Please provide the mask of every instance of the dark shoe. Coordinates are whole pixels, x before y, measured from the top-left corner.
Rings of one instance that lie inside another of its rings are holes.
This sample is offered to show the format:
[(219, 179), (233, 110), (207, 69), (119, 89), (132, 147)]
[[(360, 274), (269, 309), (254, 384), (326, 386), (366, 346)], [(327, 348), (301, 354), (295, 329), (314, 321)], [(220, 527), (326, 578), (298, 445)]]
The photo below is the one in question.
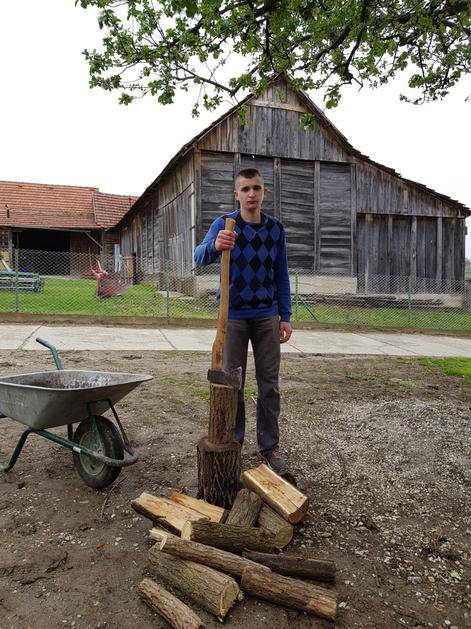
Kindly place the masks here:
[(277, 474), (282, 475), (286, 472), (286, 462), (281, 454), (277, 449), (272, 451), (268, 451), (261, 453), (268, 466)]

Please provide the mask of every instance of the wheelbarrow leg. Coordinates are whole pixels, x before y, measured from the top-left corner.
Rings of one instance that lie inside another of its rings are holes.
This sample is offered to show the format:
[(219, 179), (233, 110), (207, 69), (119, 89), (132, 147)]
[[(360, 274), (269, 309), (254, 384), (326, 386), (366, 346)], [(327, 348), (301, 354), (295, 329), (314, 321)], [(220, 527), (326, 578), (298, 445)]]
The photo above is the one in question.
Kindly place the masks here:
[(16, 462), (26, 441), (27, 438), (32, 431), (31, 429), (26, 429), (21, 435), (18, 441), (14, 451), (10, 459), (7, 464), (0, 465), (0, 472), (6, 472), (12, 469)]

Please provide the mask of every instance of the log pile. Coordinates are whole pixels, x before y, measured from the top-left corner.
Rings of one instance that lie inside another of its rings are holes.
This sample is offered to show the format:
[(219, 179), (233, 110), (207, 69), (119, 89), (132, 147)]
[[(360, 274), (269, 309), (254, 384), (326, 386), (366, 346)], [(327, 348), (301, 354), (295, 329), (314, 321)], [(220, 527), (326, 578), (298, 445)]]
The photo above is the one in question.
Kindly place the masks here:
[(331, 587), (335, 580), (335, 563), (326, 560), (310, 559), (279, 552), (293, 539), (294, 525), (304, 520), (308, 507), (308, 498), (265, 465), (242, 472), (241, 483), (244, 487), (238, 493), (230, 511), (175, 491), (167, 497), (159, 497), (144, 493), (132, 501), (133, 508), (153, 522), (150, 535), (153, 545), (148, 554), (148, 570), (160, 583), (146, 577), (138, 587), (138, 593), (147, 605), (162, 616), (173, 627), (205, 627), (196, 613), (176, 597), (175, 593), (215, 616), (222, 621), (231, 609), (245, 594), (332, 620), (337, 616), (337, 594)]

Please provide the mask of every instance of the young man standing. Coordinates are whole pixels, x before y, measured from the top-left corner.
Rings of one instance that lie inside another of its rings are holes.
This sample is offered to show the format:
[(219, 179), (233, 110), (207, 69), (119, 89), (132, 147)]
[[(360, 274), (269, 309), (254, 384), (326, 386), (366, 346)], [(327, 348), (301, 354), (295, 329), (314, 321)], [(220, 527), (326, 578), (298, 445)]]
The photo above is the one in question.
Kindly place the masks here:
[[(278, 220), (260, 211), (266, 190), (260, 172), (255, 169), (244, 169), (239, 172), (235, 180), (235, 198), (239, 201), (240, 209), (215, 220), (201, 244), (196, 247), (194, 254), (195, 261), (200, 267), (216, 262), (221, 252), (230, 249), (231, 255), (229, 289), (229, 311), (223, 367), (227, 369), (243, 366), (242, 388), (239, 392), (236, 425), (236, 438), (242, 445), (245, 431), (245, 417), (244, 388), (249, 340), (252, 344), (258, 389), (257, 412), (257, 439), (260, 452), (268, 464), (278, 473), (285, 473), (285, 462), (279, 450), (279, 435), (278, 420), (280, 409), (279, 376), (280, 360), (280, 344), (289, 340), (293, 331), (290, 324), (291, 303), (284, 228)], [(226, 216), (236, 220), (235, 233), (224, 229)]]

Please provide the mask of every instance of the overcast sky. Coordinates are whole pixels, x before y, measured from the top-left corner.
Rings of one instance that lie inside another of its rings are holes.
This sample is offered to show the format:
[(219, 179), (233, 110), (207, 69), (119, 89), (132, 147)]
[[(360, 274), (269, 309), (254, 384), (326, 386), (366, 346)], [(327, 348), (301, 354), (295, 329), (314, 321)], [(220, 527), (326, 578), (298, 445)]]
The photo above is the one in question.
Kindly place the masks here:
[[(0, 101), (1, 136), (0, 179), (31, 182), (99, 187), (102, 192), (140, 195), (179, 148), (228, 108), (228, 103), (218, 113), (205, 113), (196, 119), (191, 118), (192, 95), (180, 94), (175, 105), (164, 107), (150, 99), (144, 99), (128, 107), (117, 105), (118, 94), (88, 89), (88, 67), (81, 53), (84, 48), (100, 47), (100, 33), (93, 13), (74, 6), (74, 0), (2, 0), (0, 11), (0, 48), (2, 91)], [(471, 207), (470, 165), (469, 148), (471, 142), (470, 105), (464, 102), (471, 84), (463, 82), (442, 102), (415, 107), (398, 101), (400, 86), (394, 85), (377, 90), (349, 90), (338, 108), (327, 112), (328, 117), (358, 150), (384, 165), (392, 167), (405, 177), (420, 182)], [(471, 220), (468, 218), (467, 255), (471, 258)], [(322, 108), (322, 100), (311, 92), (310, 97)]]

